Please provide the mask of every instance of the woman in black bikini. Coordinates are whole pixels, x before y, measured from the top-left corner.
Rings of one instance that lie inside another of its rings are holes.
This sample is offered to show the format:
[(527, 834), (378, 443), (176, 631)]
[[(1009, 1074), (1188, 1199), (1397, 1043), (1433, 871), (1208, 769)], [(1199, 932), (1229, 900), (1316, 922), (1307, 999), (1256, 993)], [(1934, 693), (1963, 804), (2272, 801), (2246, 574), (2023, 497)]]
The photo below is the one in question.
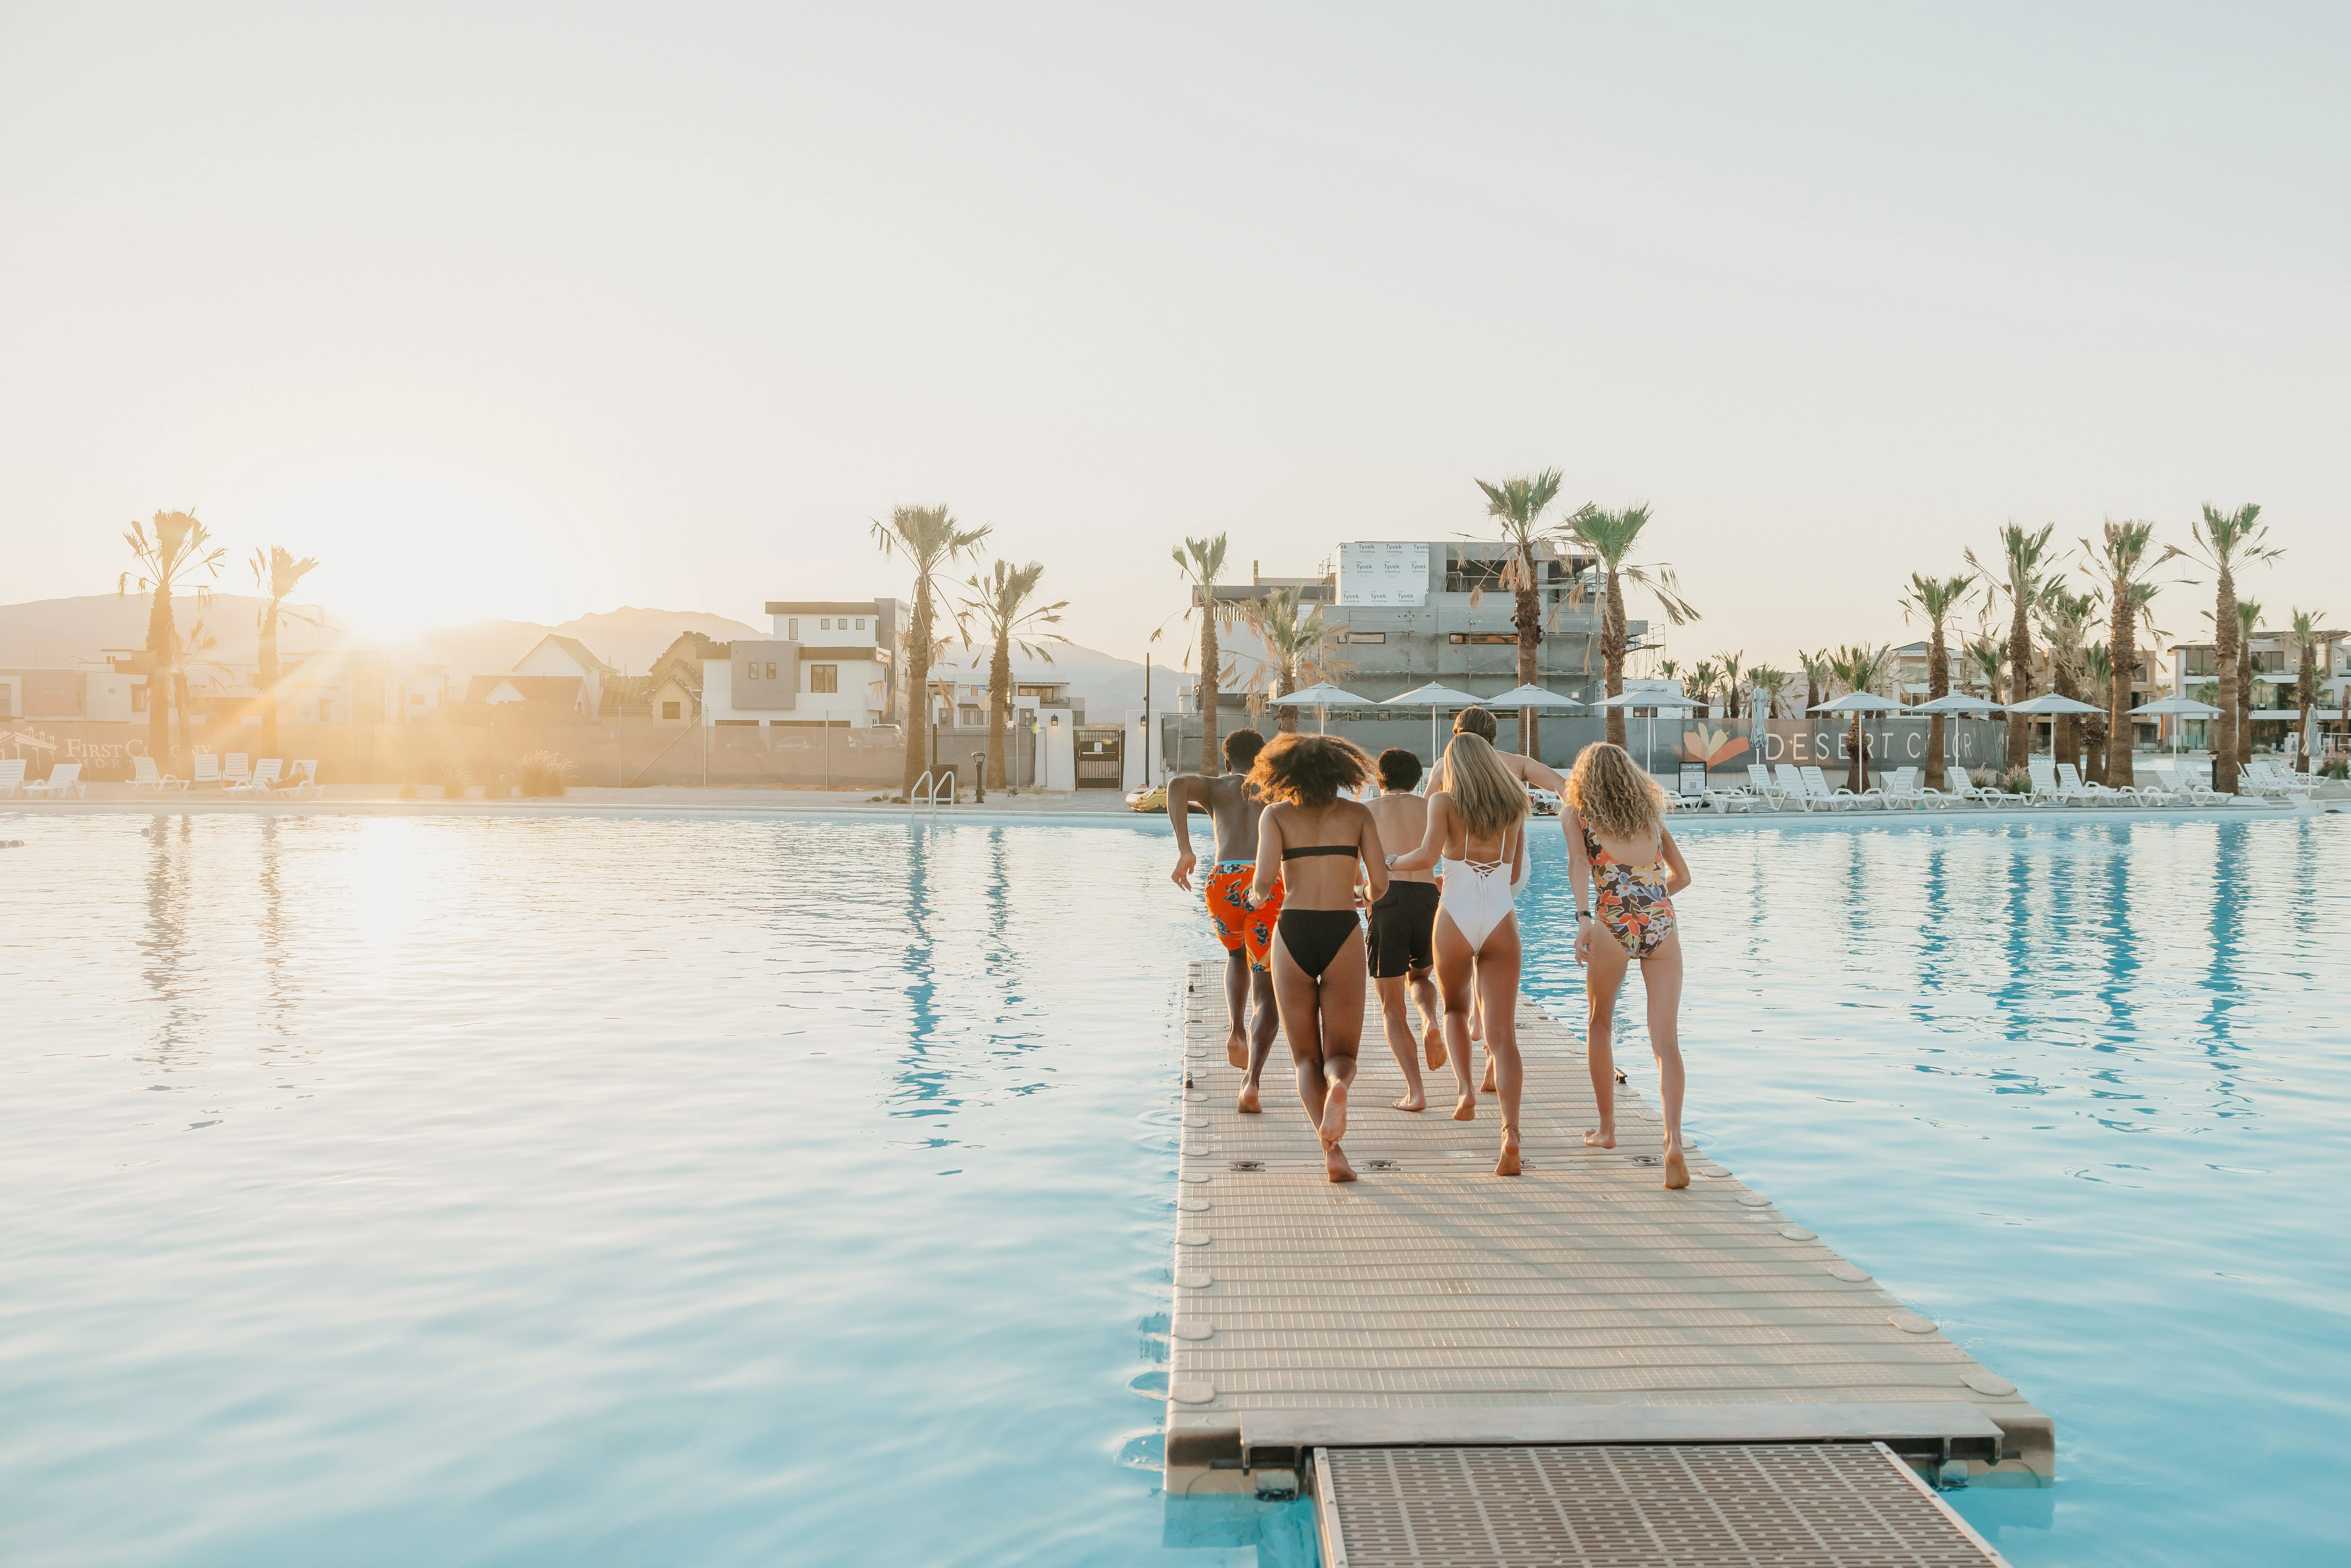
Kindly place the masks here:
[(1375, 776), (1372, 761), (1361, 748), (1333, 736), (1280, 736), (1259, 755), (1249, 782), (1268, 804), (1259, 821), (1259, 852), (1250, 894), (1252, 904), (1283, 888), (1283, 903), (1272, 946), (1271, 973), (1282, 1033), (1290, 1045), (1301, 1101), (1324, 1147), (1329, 1181), (1357, 1179), (1340, 1147), (1363, 1025), (1367, 967), (1357, 904), (1358, 862), (1373, 903), (1385, 895), (1388, 880), (1377, 827), (1364, 804), (1338, 797), (1343, 789), (1359, 788)]

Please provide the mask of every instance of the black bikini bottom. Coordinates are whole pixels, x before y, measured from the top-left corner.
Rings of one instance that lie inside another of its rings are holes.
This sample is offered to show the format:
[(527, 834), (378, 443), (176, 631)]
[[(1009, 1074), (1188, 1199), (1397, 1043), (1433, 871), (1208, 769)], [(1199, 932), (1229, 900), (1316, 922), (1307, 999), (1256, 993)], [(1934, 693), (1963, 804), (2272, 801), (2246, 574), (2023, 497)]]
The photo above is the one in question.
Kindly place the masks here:
[(1284, 908), (1279, 917), (1278, 931), (1292, 960), (1311, 977), (1320, 978), (1359, 925), (1357, 915), (1352, 910), (1327, 911)]

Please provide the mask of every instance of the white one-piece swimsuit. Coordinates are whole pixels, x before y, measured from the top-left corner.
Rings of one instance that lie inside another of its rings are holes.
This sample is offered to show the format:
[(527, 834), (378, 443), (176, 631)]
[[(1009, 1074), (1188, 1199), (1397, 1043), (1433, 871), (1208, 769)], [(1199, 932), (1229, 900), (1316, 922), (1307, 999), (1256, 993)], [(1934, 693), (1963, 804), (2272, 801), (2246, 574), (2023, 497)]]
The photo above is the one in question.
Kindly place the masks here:
[(1506, 833), (1499, 860), (1486, 862), (1455, 859), (1442, 860), (1439, 868), (1444, 880), (1439, 909), (1449, 915), (1474, 954), (1481, 949), (1490, 934), (1513, 912), (1516, 886), (1510, 874), (1513, 857), (1511, 837)]

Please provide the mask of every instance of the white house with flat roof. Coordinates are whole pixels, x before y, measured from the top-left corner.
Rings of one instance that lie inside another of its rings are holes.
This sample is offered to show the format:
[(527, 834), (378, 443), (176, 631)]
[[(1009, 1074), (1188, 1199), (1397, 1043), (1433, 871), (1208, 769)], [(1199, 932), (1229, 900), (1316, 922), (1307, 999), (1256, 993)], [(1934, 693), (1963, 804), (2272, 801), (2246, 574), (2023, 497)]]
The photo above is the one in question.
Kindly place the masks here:
[(859, 729), (896, 721), (896, 638), (903, 621), (900, 602), (890, 598), (862, 601), (768, 601), (772, 634), (768, 640), (737, 639), (703, 660), (702, 714), (705, 724), (789, 727), (836, 725)]

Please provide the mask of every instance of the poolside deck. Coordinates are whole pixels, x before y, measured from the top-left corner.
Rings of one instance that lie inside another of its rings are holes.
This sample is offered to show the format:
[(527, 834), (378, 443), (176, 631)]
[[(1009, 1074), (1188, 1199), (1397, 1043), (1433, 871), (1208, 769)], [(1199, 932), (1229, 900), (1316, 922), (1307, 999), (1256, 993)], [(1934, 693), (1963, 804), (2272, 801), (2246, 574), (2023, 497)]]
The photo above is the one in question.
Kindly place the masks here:
[(1578, 1038), (1522, 998), (1520, 1033), (1527, 1061), (1520, 1178), (1490, 1176), (1499, 1122), (1489, 1097), (1472, 1124), (1388, 1109), (1403, 1088), (1371, 1000), (1346, 1148), (1363, 1180), (1332, 1186), (1283, 1066), (1269, 1075), (1264, 1115), (1240, 1116), (1232, 1104), (1241, 1074), (1226, 1061), (1220, 966), (1190, 966), (1181, 1047), (1186, 1071), (1164, 1478), (1169, 1496), (1296, 1488), (1314, 1451), (1424, 1446), (1881, 1442), (1915, 1465), (2029, 1485), (2053, 1473), (2052, 1420), (1857, 1268), (1720, 1166), (1694, 1153), (1689, 1190), (1661, 1189), (1655, 1111), (1620, 1087), (1618, 1149), (1584, 1148), (1593, 1106)]

